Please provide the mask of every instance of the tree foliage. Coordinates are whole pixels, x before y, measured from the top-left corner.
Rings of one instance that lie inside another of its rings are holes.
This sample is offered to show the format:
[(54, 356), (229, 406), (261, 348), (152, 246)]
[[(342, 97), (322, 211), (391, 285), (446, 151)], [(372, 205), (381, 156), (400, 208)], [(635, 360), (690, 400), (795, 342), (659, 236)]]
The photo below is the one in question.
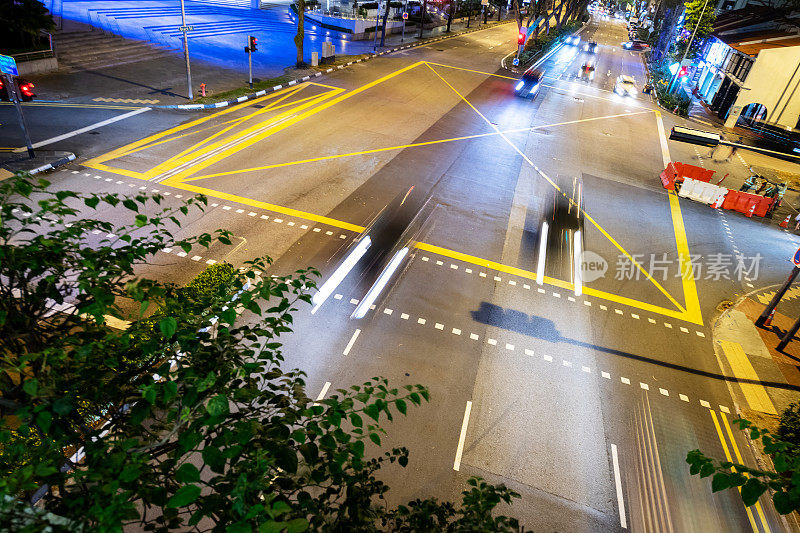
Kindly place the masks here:
[(717, 492), (728, 489), (735, 489), (740, 492), (743, 503), (747, 506), (754, 505), (765, 492), (772, 490), (772, 501), (777, 512), (781, 514), (788, 514), (800, 508), (800, 458), (792, 445), (778, 438), (768, 430), (756, 427), (749, 420), (737, 419), (732, 422), (738, 425), (741, 430), (749, 431), (750, 438), (761, 443), (764, 453), (770, 456), (775, 470), (760, 470), (729, 461), (718, 461), (705, 455), (697, 449), (688, 452), (686, 460), (690, 467), (690, 474), (698, 475), (702, 478), (712, 476), (712, 491)]
[[(203, 196), (163, 208), (161, 195), (82, 194), (50, 190), (47, 182), (19, 175), (0, 183), (0, 391), (0, 517), (17, 530), (117, 531), (126, 526), (151, 531), (194, 528), (201, 531), (264, 532), (319, 530), (476, 531), (518, 531), (516, 519), (493, 515), (496, 506), (519, 497), (512, 490), (473, 478), (459, 505), (427, 498), (394, 509), (381, 502), (390, 487), (376, 475), (383, 466), (405, 467), (409, 458), (407, 449), (380, 450), (387, 422), (430, 399), (424, 385), (393, 387), (381, 377), (343, 389), (316, 403), (306, 395), (303, 371), (284, 369), (280, 336), (291, 331), (294, 310), (308, 302), (316, 271), (307, 268), (285, 276), (263, 276), (270, 264), (268, 257), (247, 262), (242, 269), (214, 265), (184, 288), (136, 275), (165, 246), (187, 251), (217, 242), (230, 245), (230, 233), (220, 230), (181, 240), (172, 236), (190, 210), (204, 208)], [(131, 223), (114, 223), (92, 218), (92, 211), (111, 208), (118, 222), (128, 213)], [(109, 316), (132, 321), (126, 329), (108, 328)], [(44, 495), (35, 509), (28, 502)]]
[(41, 31), (51, 31), (55, 30), (55, 24), (51, 15), (40, 0), (7, 0), (0, 3), (0, 17), (4, 29), (0, 34), (0, 49), (7, 50), (17, 50), (39, 45)]
[(695, 34), (694, 40), (699, 43), (712, 32), (716, 18), (715, 11), (715, 2), (712, 0), (689, 0), (684, 3), (685, 9), (684, 28), (690, 35), (693, 31)]

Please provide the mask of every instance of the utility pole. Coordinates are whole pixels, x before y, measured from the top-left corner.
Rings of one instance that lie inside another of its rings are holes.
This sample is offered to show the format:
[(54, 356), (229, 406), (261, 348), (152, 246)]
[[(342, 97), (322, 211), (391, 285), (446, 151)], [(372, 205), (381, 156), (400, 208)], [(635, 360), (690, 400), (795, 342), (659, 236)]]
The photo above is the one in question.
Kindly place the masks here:
[(401, 38), (401, 42), (404, 42), (404, 36), (405, 32), (406, 22), (408, 16), (407, 5), (407, 0), (406, 0), (403, 5), (403, 9), (402, 20), (403, 22)]
[(446, 33), (450, 33), (451, 29), (451, 22), (454, 14), (454, 10), (455, 0), (451, 0), (450, 2), (449, 9), (448, 20), (447, 22)]
[(420, 30), (418, 38), (422, 39), (423, 35), (424, 25), (425, 16), (427, 9), (427, 0), (423, 0), (423, 4), (420, 19)]
[(186, 65), (188, 96), (191, 101), (193, 101), (192, 79), (191, 78), (190, 62), (188, 46), (188, 29), (186, 24), (185, 5), (184, 0), (180, 1), (181, 8), (182, 26), (181, 30), (183, 34), (184, 53)]
[(385, 4), (383, 20), (383, 24), (382, 31), (380, 47), (384, 47), (386, 28), (388, 17), (388, 13), (390, 6), (390, 1), (386, 0)]
[(376, 51), (377, 47), (377, 36), (379, 21), (381, 4), (379, 0), (377, 3), (376, 19), (376, 23), (374, 31), (373, 51)]

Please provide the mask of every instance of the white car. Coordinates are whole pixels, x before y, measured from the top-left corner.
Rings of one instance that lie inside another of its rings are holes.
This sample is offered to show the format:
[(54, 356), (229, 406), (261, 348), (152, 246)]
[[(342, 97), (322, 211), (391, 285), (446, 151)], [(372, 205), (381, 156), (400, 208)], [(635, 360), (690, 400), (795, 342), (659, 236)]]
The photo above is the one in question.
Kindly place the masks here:
[(634, 79), (630, 76), (622, 75), (617, 78), (617, 80), (614, 88), (614, 92), (622, 96), (634, 96), (638, 93)]

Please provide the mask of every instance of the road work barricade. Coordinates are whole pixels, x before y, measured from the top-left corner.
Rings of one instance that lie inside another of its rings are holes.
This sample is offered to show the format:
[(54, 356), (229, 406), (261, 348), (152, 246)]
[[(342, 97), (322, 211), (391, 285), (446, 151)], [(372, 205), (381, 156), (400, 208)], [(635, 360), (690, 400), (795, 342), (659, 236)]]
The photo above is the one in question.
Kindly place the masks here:
[(715, 171), (704, 169), (704, 168), (679, 162), (669, 162), (665, 169), (660, 175), (663, 187), (669, 190), (674, 190), (675, 182), (681, 183), (686, 179), (690, 179), (702, 182), (709, 182)]
[(768, 198), (763, 196), (737, 191), (729, 190), (729, 191), (722, 206), (723, 208), (740, 212), (746, 215), (752, 212), (753, 215), (763, 217), (766, 215), (775, 198)]
[(711, 203), (720, 196), (727, 194), (728, 189), (703, 181), (696, 180), (691, 178), (685, 178), (679, 192), (679, 196), (688, 198), (692, 200), (707, 204)]

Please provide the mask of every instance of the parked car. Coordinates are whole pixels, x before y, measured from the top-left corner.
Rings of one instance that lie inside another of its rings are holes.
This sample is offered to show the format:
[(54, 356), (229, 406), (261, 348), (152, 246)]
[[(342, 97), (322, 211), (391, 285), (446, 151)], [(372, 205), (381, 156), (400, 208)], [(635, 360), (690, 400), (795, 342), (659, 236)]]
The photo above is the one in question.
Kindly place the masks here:
[[(33, 91), (35, 85), (22, 78), (18, 78), (14, 78), (17, 86), (17, 93), (21, 101), (31, 101), (36, 95)], [(6, 78), (0, 76), (0, 100), (5, 101), (10, 101), (10, 96), (6, 82)]]

